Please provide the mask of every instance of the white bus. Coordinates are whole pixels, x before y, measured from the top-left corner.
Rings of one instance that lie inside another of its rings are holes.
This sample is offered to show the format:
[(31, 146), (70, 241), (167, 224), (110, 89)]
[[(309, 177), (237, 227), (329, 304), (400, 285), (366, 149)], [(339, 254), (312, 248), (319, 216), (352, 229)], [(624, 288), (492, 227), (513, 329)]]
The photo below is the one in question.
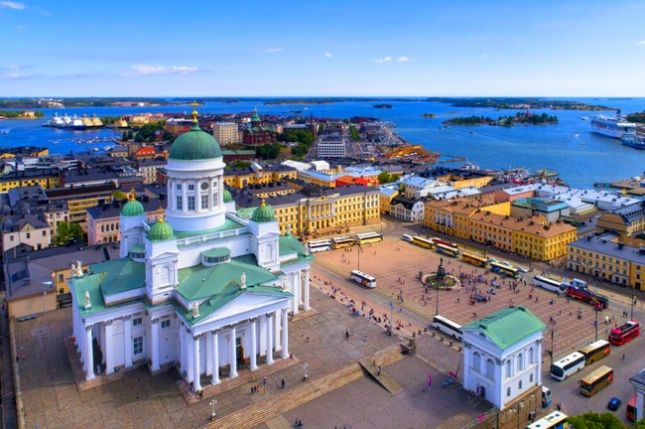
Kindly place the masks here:
[(560, 381), (581, 370), (585, 367), (585, 356), (579, 352), (574, 352), (555, 362), (551, 366), (551, 377)]
[(541, 275), (537, 275), (533, 277), (533, 285), (556, 293), (561, 294), (563, 293), (562, 282)]
[(413, 237), (411, 235), (407, 234), (403, 234), (402, 236), (402, 240), (407, 242), (411, 242), (413, 241)]
[(439, 331), (456, 339), (461, 341), (462, 337), (461, 325), (458, 324), (440, 315), (435, 315), (432, 320), (431, 326)]
[(351, 279), (355, 282), (365, 287), (370, 288), (376, 288), (376, 278), (358, 270), (353, 270), (351, 273)]
[(525, 429), (562, 429), (566, 428), (568, 416), (558, 411), (554, 411), (543, 418), (536, 421), (528, 425)]
[(368, 232), (364, 233), (357, 233), (356, 236), (356, 240), (359, 245), (362, 245), (382, 241), (383, 237), (384, 236), (380, 233), (376, 232)]
[(332, 246), (332, 244), (331, 240), (327, 239), (325, 240), (319, 240), (309, 241), (307, 244), (308, 250), (312, 253), (331, 250)]

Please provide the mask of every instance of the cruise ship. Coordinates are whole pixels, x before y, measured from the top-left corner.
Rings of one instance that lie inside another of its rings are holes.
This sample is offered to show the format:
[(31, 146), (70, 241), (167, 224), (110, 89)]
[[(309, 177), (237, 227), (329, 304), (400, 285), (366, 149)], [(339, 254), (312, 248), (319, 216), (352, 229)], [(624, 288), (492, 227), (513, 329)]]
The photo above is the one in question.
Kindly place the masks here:
[(90, 117), (84, 116), (82, 117), (65, 115), (61, 116), (55, 115), (44, 125), (49, 127), (65, 129), (77, 130), (94, 129), (104, 127), (101, 119), (95, 116)]
[(617, 110), (616, 116), (614, 117), (599, 116), (592, 118), (591, 123), (592, 131), (599, 134), (613, 138), (622, 139), (627, 134), (634, 134), (636, 130), (636, 124), (634, 123), (628, 122), (622, 118), (620, 110)]

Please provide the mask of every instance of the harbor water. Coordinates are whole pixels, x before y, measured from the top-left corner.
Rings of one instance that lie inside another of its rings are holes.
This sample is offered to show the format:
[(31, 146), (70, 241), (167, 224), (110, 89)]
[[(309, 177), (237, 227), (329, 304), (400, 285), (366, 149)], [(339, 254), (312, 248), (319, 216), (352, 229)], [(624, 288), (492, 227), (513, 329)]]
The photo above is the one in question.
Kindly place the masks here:
[[(380, 101), (366, 100), (343, 101), (324, 104), (264, 104), (260, 100), (244, 99), (238, 102), (210, 101), (199, 107), (200, 113), (226, 113), (249, 112), (257, 107), (260, 114), (296, 115), (335, 118), (348, 118), (354, 116), (369, 116), (393, 123), (398, 133), (410, 143), (422, 145), (445, 156), (462, 156), (483, 168), (525, 167), (533, 170), (545, 168), (558, 171), (565, 182), (575, 187), (589, 187), (598, 182), (607, 182), (626, 177), (643, 175), (645, 168), (645, 152), (624, 146), (617, 140), (593, 134), (588, 120), (583, 119), (602, 113), (613, 116), (613, 112), (601, 112), (535, 109), (534, 113), (547, 113), (558, 117), (559, 123), (555, 125), (501, 127), (491, 126), (441, 126), (444, 120), (459, 116), (481, 115), (495, 118), (499, 116), (514, 115), (517, 110), (501, 110), (490, 108), (459, 108), (446, 103), (404, 99), (386, 99), (391, 109), (379, 109), (372, 107)], [(51, 153), (62, 154), (104, 148), (108, 139), (120, 134), (108, 129), (81, 131), (58, 130), (41, 126), (56, 113), (72, 115), (120, 116), (125, 114), (170, 112), (190, 114), (191, 106), (159, 106), (155, 107), (119, 107), (44, 109), (45, 118), (30, 120), (0, 120), (0, 129), (9, 131), (0, 135), (0, 148), (31, 145), (48, 147)], [(645, 98), (622, 99), (591, 98), (576, 100), (619, 108), (625, 113), (645, 110)], [(431, 113), (435, 118), (425, 119), (423, 113)]]

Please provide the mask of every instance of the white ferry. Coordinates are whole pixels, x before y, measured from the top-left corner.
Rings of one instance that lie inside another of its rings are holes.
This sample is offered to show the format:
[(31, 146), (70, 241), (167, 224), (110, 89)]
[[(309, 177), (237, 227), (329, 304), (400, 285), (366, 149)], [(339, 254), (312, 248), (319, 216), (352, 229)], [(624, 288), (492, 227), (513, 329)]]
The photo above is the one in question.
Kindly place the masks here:
[(597, 116), (591, 119), (591, 127), (593, 132), (606, 136), (614, 138), (621, 139), (627, 134), (634, 134), (636, 131), (636, 124), (634, 123), (628, 122), (622, 118), (620, 110), (618, 109), (615, 117)]

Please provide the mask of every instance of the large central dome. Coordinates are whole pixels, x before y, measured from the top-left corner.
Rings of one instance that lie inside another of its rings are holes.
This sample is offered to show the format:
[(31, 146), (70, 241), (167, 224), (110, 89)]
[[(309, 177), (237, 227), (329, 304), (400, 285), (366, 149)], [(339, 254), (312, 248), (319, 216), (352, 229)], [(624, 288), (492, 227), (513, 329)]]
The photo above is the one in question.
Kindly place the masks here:
[(221, 149), (218, 142), (212, 135), (201, 130), (196, 123), (190, 130), (182, 134), (175, 140), (170, 149), (169, 158), (176, 160), (202, 160), (218, 158), (222, 157)]

